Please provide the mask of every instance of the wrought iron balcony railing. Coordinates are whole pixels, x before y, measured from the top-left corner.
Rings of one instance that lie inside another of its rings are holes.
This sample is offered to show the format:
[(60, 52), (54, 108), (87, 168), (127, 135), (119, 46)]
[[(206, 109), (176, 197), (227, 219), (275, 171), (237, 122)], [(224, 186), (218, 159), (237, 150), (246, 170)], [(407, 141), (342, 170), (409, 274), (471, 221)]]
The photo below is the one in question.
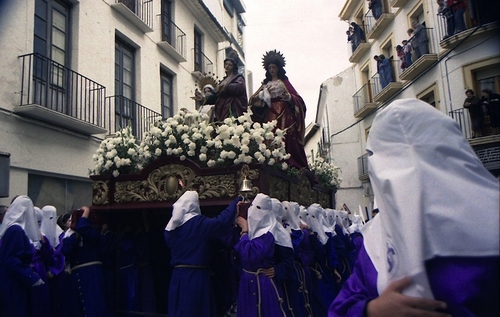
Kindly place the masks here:
[(172, 22), (163, 24), (162, 29), (162, 41), (168, 43), (170, 46), (178, 54), (183, 58), (183, 61), (185, 61), (187, 56), (186, 47), (186, 33), (181, 30), (175, 23)]
[(132, 100), (120, 95), (116, 95), (107, 97), (109, 113), (107, 116), (108, 120), (106, 126), (109, 134), (113, 134), (120, 130), (129, 126), (132, 128), (132, 132), (137, 140), (142, 140), (144, 136), (145, 132), (149, 130), (157, 117), (161, 117), (161, 114), (139, 104)]
[(369, 83), (365, 83), (353, 96), (354, 113), (357, 113), (361, 111), (366, 105), (366, 104), (371, 103), (373, 102), (372, 93), (372, 85), (369, 81)]
[(194, 61), (194, 72), (198, 72), (202, 74), (209, 73), (213, 73), (214, 71), (214, 65), (213, 63), (203, 52), (197, 51), (194, 48), (192, 49)]
[[(434, 42), (434, 38), (435, 34), (434, 29), (430, 28), (422, 28), (419, 32), (425, 32), (426, 37), (412, 36), (408, 41), (413, 47), (412, 41), (417, 40), (418, 42), (418, 49), (414, 49), (411, 51), (412, 57), (411, 56), (412, 63), (399, 75), (400, 79), (405, 80), (411, 80), (415, 78), (419, 75), (424, 71), (428, 70), (437, 60), (437, 55), (438, 51), (435, 46)], [(424, 42), (422, 38), (426, 39)]]
[[(153, 0), (115, 0), (115, 4), (111, 6), (121, 13), (134, 24), (144, 32), (151, 32), (153, 29)], [(136, 21), (137, 18), (140, 21)]]
[[(51, 111), (57, 113), (57, 116), (45, 116), (46, 121), (63, 126), (71, 126), (68, 120), (72, 120), (73, 123), (80, 124), (84, 124), (91, 125), (97, 128), (104, 128), (104, 118), (103, 114), (104, 110), (105, 87), (102, 85), (42, 55), (35, 53), (29, 54), (21, 55), (22, 65), (21, 99), (18, 108), (23, 111), (23, 107), (34, 105), (39, 108), (44, 108)], [(86, 132), (93, 131), (91, 129)]]

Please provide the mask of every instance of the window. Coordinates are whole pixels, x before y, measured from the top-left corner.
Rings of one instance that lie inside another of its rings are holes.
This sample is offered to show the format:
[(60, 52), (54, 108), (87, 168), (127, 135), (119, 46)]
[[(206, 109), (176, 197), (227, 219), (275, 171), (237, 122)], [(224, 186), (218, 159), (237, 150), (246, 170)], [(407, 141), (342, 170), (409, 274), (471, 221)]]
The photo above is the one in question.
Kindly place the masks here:
[(464, 66), (463, 70), (465, 83), (465, 87), (468, 89), (473, 89), (479, 97), (481, 94), (481, 90), (487, 88), (492, 90), (493, 92), (500, 93), (500, 57), (495, 57), (488, 59), (484, 60), (468, 65)]
[(173, 108), (173, 75), (169, 74), (164, 71), (162, 71), (160, 75), (161, 79), (161, 93), (162, 115), (163, 118), (168, 118), (173, 116), (174, 109)]
[(44, 56), (64, 66), (67, 61), (67, 45), (68, 43), (69, 8), (61, 3), (50, 0), (36, 0), (35, 5), (34, 49), (34, 52)]
[(53, 205), (57, 210), (59, 215), (79, 208), (84, 205), (89, 206), (92, 202), (92, 183), (88, 181), (83, 181), (71, 179), (33, 174), (28, 174), (28, 195), (32, 200), (35, 206), (42, 208), (46, 205)]
[(116, 132), (130, 124), (134, 134), (135, 120), (134, 110), (135, 104), (135, 88), (134, 84), (135, 76), (134, 57), (135, 49), (117, 39), (115, 42), (115, 105), (115, 126)]
[(440, 102), (439, 95), (438, 87), (437, 83), (435, 83), (417, 95), (417, 99), (419, 99), (429, 104), (438, 109), (440, 108), (439, 106)]
[(51, 0), (36, 0), (35, 3), (33, 52), (40, 55), (35, 55), (33, 65), (34, 83), (33, 87), (34, 99), (36, 103), (45, 105), (49, 108), (69, 115), (71, 110), (68, 106), (66, 90), (68, 83), (65, 81), (68, 80), (65, 67), (68, 62), (69, 24), (69, 8), (62, 3)]
[(493, 65), (489, 67), (475, 70), (473, 74), (476, 81), (477, 93), (478, 94), (484, 89), (489, 89), (496, 93), (500, 92), (500, 64), (496, 64), (498, 65)]
[(172, 27), (173, 29), (172, 22), (172, 2), (169, 0), (162, 0), (162, 40), (165, 41), (174, 46), (175, 43), (172, 43)]
[(196, 71), (203, 72), (203, 63), (202, 42), (202, 35), (199, 31), (195, 29), (194, 34), (194, 70)]

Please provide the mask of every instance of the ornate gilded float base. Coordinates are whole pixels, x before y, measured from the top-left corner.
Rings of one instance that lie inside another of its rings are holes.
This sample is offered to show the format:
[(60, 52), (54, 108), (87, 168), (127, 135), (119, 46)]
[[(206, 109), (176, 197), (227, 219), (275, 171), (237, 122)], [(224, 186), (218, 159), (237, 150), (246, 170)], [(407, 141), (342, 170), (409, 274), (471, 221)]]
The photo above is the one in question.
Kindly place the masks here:
[(201, 206), (225, 206), (237, 196), (244, 180), (246, 187), (245, 197), (250, 199), (259, 193), (264, 193), (283, 201), (295, 201), (302, 205), (307, 206), (313, 203), (318, 203), (325, 207), (333, 207), (334, 192), (312, 183), (307, 177), (293, 178), (284, 173), (261, 164), (243, 165), (235, 165), (222, 168), (202, 168), (192, 161), (188, 160), (181, 161), (178, 157), (163, 157), (152, 163), (139, 174), (120, 175), (116, 178), (111, 176), (91, 176), (94, 182), (93, 187), (93, 208), (104, 210), (119, 209), (154, 208), (161, 208), (170, 207), (186, 190), (196, 190), (199, 195)]

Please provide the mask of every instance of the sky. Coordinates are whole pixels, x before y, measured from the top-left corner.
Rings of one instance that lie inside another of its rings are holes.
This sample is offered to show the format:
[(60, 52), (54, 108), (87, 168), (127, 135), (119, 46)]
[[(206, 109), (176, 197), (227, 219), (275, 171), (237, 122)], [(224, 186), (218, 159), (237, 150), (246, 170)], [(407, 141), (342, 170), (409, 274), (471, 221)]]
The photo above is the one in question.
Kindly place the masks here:
[(253, 90), (259, 89), (265, 74), (262, 64), (262, 58), (265, 52), (276, 49), (284, 55), (286, 63), (285, 70), (291, 83), (304, 100), (307, 108), (306, 117), (306, 125), (315, 121), (316, 112), (321, 83), (350, 67), (347, 39), (345, 34), (349, 24), (338, 17), (344, 1), (334, 0), (244, 0), (246, 8), (244, 15), (246, 21), (244, 46), (245, 52), (246, 68), (253, 73)]

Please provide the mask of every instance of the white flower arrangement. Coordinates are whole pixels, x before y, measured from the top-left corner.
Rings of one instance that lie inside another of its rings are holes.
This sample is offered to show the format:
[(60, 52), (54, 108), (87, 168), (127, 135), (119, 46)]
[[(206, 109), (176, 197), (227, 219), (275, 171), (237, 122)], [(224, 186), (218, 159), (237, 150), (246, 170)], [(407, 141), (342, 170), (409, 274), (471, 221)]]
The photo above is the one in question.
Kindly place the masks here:
[(115, 136), (111, 138), (107, 138), (102, 141), (97, 151), (92, 157), (94, 164), (94, 170), (90, 171), (91, 174), (99, 175), (100, 174), (111, 174), (116, 177), (121, 174), (133, 173), (142, 169), (142, 165), (138, 163), (139, 161), (139, 145), (132, 133), (131, 127), (127, 127), (117, 132)]
[(95, 168), (91, 173), (96, 175), (103, 174), (112, 174), (116, 176), (127, 172), (131, 173), (140, 171), (147, 164), (161, 156), (168, 155), (178, 156), (182, 160), (188, 158), (203, 166), (211, 167), (241, 164), (261, 163), (276, 167), (285, 171), (289, 166), (284, 162), (291, 156), (285, 152), (284, 137), (287, 131), (275, 129), (277, 122), (273, 121), (261, 124), (251, 121), (251, 110), (239, 117), (226, 118), (222, 123), (209, 123), (207, 116), (196, 111), (190, 112), (182, 108), (177, 114), (168, 119), (156, 118), (149, 131), (145, 132), (143, 141), (138, 145), (132, 135), (129, 127), (117, 133), (115, 137), (103, 140), (97, 152), (93, 157), (95, 164)]
[(341, 168), (332, 164), (328, 162), (323, 158), (318, 155), (312, 161), (310, 156), (308, 162), (311, 171), (316, 177), (320, 185), (325, 187), (335, 189), (333, 188), (338, 188), (342, 180), (340, 176)]

